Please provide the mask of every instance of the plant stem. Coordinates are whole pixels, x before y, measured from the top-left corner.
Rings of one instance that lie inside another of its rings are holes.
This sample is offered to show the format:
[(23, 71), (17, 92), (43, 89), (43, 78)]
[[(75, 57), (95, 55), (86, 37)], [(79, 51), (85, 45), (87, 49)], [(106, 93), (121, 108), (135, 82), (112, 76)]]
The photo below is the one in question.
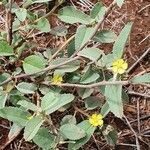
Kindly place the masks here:
[[(103, 81), (99, 82), (91, 84), (78, 84), (64, 83), (63, 83), (58, 86), (67, 87), (71, 87), (86, 88), (92, 88), (101, 86), (106, 85), (128, 85), (129, 83), (129, 81)], [(43, 84), (47, 85), (49, 84), (46, 84), (44, 81)], [(49, 85), (53, 85), (55, 84), (51, 84)]]
[(9, 0), (8, 5), (9, 3), (9, 8), (6, 8), (6, 22), (5, 26), (7, 34), (7, 40), (10, 45), (11, 45), (12, 41), (12, 16), (11, 12), (12, 6), (12, 0)]
[(80, 58), (81, 57), (77, 56), (76, 57), (69, 59), (59, 64), (55, 65), (50, 65), (42, 70), (39, 71), (31, 74), (21, 74), (16, 76), (12, 76), (6, 80), (1, 83), (0, 82), (0, 86), (1, 86), (13, 80), (14, 79), (25, 78), (26, 77), (33, 76), (38, 74), (48, 72), (46, 71), (52, 70), (56, 68), (60, 67), (66, 64), (76, 60)]

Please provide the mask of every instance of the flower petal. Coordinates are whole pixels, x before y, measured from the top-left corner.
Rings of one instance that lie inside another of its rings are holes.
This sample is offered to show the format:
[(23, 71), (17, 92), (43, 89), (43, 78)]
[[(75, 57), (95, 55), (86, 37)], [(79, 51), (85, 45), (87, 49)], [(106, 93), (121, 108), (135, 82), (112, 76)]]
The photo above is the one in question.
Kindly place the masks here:
[(128, 67), (128, 65), (125, 61), (122, 65), (122, 68), (126, 70)]
[(124, 69), (120, 68), (119, 67), (118, 72), (120, 74), (122, 74), (126, 71)]

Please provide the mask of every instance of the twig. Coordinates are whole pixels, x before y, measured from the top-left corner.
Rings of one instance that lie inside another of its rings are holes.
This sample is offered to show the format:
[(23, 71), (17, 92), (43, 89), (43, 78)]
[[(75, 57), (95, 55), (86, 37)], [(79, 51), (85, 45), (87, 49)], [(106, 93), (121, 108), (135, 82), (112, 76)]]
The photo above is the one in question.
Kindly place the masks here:
[(138, 11), (138, 13), (139, 13), (148, 7), (150, 7), (150, 3), (149, 5), (147, 5)]
[(140, 123), (140, 111), (139, 100), (137, 100), (137, 117), (138, 129), (139, 134), (141, 134)]
[(133, 133), (135, 137), (136, 141), (136, 144), (137, 150), (140, 150), (140, 146), (137, 134), (136, 133), (132, 127), (130, 123), (124, 114), (123, 118), (124, 117), (129, 127)]
[[(114, 0), (111, 4), (107, 9), (105, 14), (101, 20), (99, 21), (95, 27), (95, 29), (93, 33), (89, 38), (90, 39), (92, 39), (95, 35), (99, 29), (99, 28), (104, 21), (106, 17), (107, 19), (107, 15), (108, 16), (110, 11), (112, 10), (116, 3), (116, 1)], [(78, 52), (82, 50), (88, 43), (89, 41), (86, 42), (86, 43), (77, 50), (75, 52), (71, 57), (72, 57), (76, 56)]]
[(60, 5), (61, 4), (58, 4), (54, 6), (51, 11), (46, 14), (43, 16), (35, 20), (34, 23), (36, 23), (40, 20), (44, 18), (46, 18), (52, 14)]
[[(142, 120), (149, 119), (150, 117), (150, 115), (146, 116), (140, 117), (140, 122)], [(135, 120), (131, 121), (130, 120), (130, 124), (134, 123), (138, 121), (136, 118)]]
[(150, 46), (142, 55), (130, 68), (125, 72), (128, 73), (141, 61), (150, 51)]
[[(65, 83), (59, 84), (59, 86), (66, 87), (71, 87), (86, 88), (91, 88), (98, 87), (104, 85), (125, 85), (129, 84), (129, 81), (103, 81), (99, 82), (91, 84), (77, 84)], [(43, 83), (45, 84), (44, 81)]]
[(10, 45), (11, 45), (12, 41), (12, 16), (11, 12), (12, 6), (12, 0), (9, 0), (8, 5), (9, 3), (9, 8), (6, 8), (6, 19), (5, 26), (7, 34), (7, 40)]
[(59, 52), (72, 40), (75, 36), (74, 34), (73, 36), (72, 36), (61, 45), (55, 53), (54, 53), (49, 61), (49, 62), (56, 57)]
[(23, 128), (19, 129), (10, 137), (8, 141), (5, 141), (7, 142), (3, 144), (2, 147), (0, 147), (1, 150), (4, 150), (15, 138), (19, 135), (22, 130), (22, 129)]
[(96, 145), (98, 150), (100, 150), (100, 145), (98, 144), (96, 139), (94, 135), (92, 135), (94, 141)]
[(89, 114), (88, 114), (79, 108), (75, 106), (73, 106), (74, 109), (78, 112), (79, 112), (85, 116), (89, 117)]
[(133, 91), (129, 91), (128, 94), (133, 95), (142, 96), (143, 97), (150, 98), (150, 95), (146, 94)]
[(121, 143), (117, 143), (117, 145), (128, 146), (132, 147), (136, 147), (137, 146), (133, 144)]

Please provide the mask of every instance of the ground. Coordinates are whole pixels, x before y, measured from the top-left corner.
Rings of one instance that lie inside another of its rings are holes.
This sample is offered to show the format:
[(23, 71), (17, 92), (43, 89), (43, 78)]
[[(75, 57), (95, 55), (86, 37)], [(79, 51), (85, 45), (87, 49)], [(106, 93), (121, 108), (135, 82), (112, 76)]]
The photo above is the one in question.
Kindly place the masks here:
[[(105, 122), (108, 122), (115, 126), (119, 133), (119, 137), (118, 142), (121, 144), (116, 145), (115, 150), (132, 150), (136, 149), (135, 144), (135, 137), (132, 131), (132, 128), (136, 132), (139, 136), (140, 145), (142, 150), (149, 150), (150, 140), (150, 97), (144, 95), (150, 95), (150, 85), (142, 85), (140, 86), (132, 86), (126, 87), (130, 91), (129, 102), (125, 106), (124, 112), (132, 127), (131, 129), (128, 124), (119, 119), (115, 118), (112, 114), (105, 118)], [(134, 23), (131, 35), (130, 36), (129, 41), (126, 47), (125, 57), (130, 67), (150, 46), (149, 42), (150, 38), (150, 0), (125, 0), (125, 3), (121, 9), (117, 7), (111, 12), (107, 19), (103, 24), (104, 28), (113, 29), (117, 34), (121, 30), (124, 24), (128, 21), (133, 21)], [(32, 143), (25, 142), (22, 138), (22, 133), (11, 142), (4, 150), (20, 150), (18, 149), (27, 150), (38, 150), (38, 147)], [(57, 47), (63, 42), (64, 38), (55, 38), (48, 34), (44, 35), (43, 34), (35, 38), (34, 42), (40, 43), (38, 47)], [(111, 149), (101, 137), (96, 133), (93, 137), (82, 149), (87, 150), (109, 150)], [(150, 54), (146, 54), (148, 55), (137, 65), (135, 67), (129, 74), (129, 78), (135, 75), (150, 71)], [(6, 120), (0, 118), (0, 147), (4, 146), (8, 142), (7, 136), (9, 131), (10, 123)], [(59, 21), (55, 16), (48, 18), (52, 25), (52, 26), (56, 26)], [(107, 45), (101, 46), (107, 54), (113, 45)], [(102, 0), (107, 5), (111, 4), (111, 0)], [(62, 118), (62, 113), (54, 113), (58, 118)], [(0, 14), (6, 15), (2, 7), (0, 10)], [(65, 146), (58, 148), (61, 150), (66, 149)], [(3, 29), (3, 25), (0, 21), (0, 28)], [(78, 6), (75, 0), (72, 0), (74, 4)], [(59, 122), (58, 120), (54, 120), (55, 123)], [(97, 2), (95, 0), (91, 2)], [(80, 114), (78, 118), (81, 118)], [(80, 9), (84, 9), (82, 8), (79, 6)], [(68, 111), (65, 112), (67, 115)], [(143, 94), (141, 96), (138, 94)], [(128, 145), (123, 144), (127, 143)], [(70, 112), (73, 110), (69, 110)]]

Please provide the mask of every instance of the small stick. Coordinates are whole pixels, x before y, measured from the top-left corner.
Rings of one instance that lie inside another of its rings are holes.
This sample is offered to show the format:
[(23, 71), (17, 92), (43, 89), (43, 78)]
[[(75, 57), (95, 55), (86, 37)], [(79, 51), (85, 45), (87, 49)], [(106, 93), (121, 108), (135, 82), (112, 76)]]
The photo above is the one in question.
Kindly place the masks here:
[(135, 95), (143, 97), (150, 98), (150, 95), (146, 94), (133, 91), (129, 91), (128, 94), (133, 95)]
[(139, 100), (137, 100), (137, 118), (138, 126), (138, 130), (139, 134), (141, 134), (140, 123), (140, 111)]
[(130, 68), (125, 72), (128, 73), (141, 61), (150, 51), (150, 46), (142, 55)]
[(82, 110), (75, 106), (72, 107), (76, 110), (75, 111), (79, 112), (85, 116), (89, 117), (89, 114), (88, 114)]
[(91, 84), (77, 84), (63, 83), (58, 86), (68, 87), (72, 87), (85, 88), (91, 88), (98, 87), (104, 85), (126, 85), (130, 83), (127, 81), (102, 81), (100, 82), (99, 82)]
[(72, 40), (75, 36), (74, 34), (73, 36), (72, 36), (61, 45), (55, 53), (54, 53), (49, 61), (49, 62), (56, 57), (59, 52)]
[(132, 127), (130, 123), (124, 114), (123, 118), (124, 117), (129, 127), (133, 133), (135, 137), (136, 141), (136, 144), (137, 150), (140, 150), (140, 146), (137, 134), (136, 133)]
[(7, 40), (10, 45), (11, 45), (12, 41), (12, 16), (11, 12), (12, 6), (12, 0), (9, 0), (8, 5), (9, 3), (9, 8), (6, 8), (6, 19), (5, 26), (7, 34)]

